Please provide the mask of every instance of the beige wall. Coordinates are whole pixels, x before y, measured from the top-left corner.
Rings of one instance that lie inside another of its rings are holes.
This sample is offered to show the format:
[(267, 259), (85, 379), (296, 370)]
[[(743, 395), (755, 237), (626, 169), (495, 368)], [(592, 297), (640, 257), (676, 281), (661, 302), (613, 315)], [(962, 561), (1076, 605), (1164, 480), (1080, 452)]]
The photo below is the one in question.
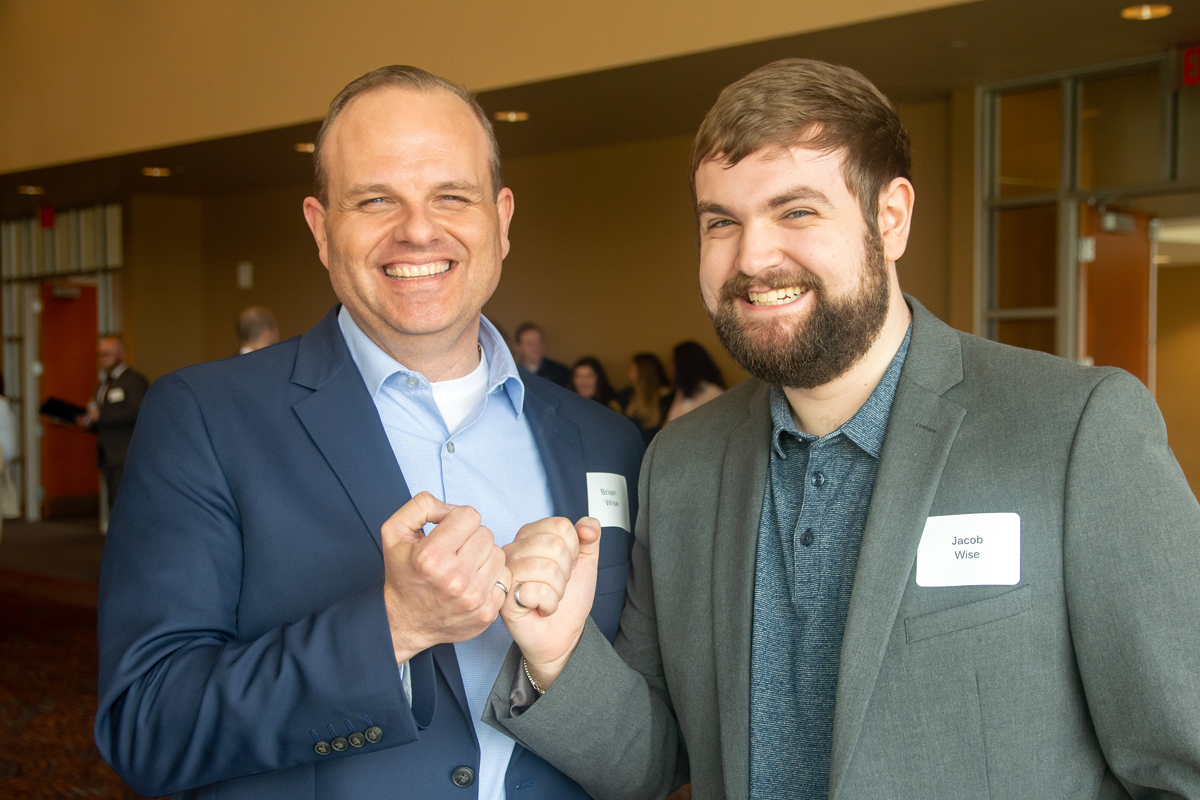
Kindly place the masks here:
[(1200, 492), (1200, 415), (1196, 412), (1200, 404), (1200, 371), (1197, 360), (1200, 349), (1200, 265), (1161, 268), (1158, 272), (1158, 336), (1156, 396), (1167, 425), (1169, 442), (1186, 475), (1194, 492)]
[[(205, 359), (223, 358), (236, 352), (240, 344), (235, 329), (236, 314), (251, 304), (270, 307), (279, 324), (282, 339), (300, 334), (317, 322), (336, 301), (300, 208), (311, 187), (306, 185), (273, 190), (246, 192), (208, 199), (204, 201), (203, 352)], [(249, 260), (253, 265), (253, 287), (245, 290), (237, 286), (237, 263)]]
[(155, 196), (136, 196), (131, 199), (127, 211), (124, 267), (121, 274), (123, 323), (132, 364), (152, 379), (178, 368), (203, 359), (203, 305), (201, 301), (204, 268), (202, 252), (203, 205), (199, 199)]
[(476, 90), (514, 85), (956, 4), (964, 0), (857, 0), (851, 3), (780, 3), (769, 0), (609, 0), (603, 3), (564, 3), (553, 0), (448, 3), (378, 0), (344, 3), (331, 0), (211, 0), (201, 3), (124, 0), (120, 2), (4, 0), (0, 12), (0, 173), (282, 126), (322, 118), (330, 98), (349, 80), (385, 63), (414, 63)]
[[(694, 338), (710, 350), (732, 383), (745, 377), (720, 348), (702, 307), (697, 288), (695, 231), (688, 185), (690, 136), (506, 160), (506, 177), (517, 198), (511, 249), (499, 288), (484, 312), (511, 333), (522, 321), (535, 320), (545, 328), (550, 356), (569, 363), (586, 354), (600, 357), (617, 386), (624, 385), (629, 359), (638, 350), (652, 350), (667, 362), (674, 344)], [(131, 224), (128, 326), (140, 343), (155, 342), (155, 356), (139, 364), (155, 375), (192, 361), (225, 357), (236, 351), (235, 316), (247, 304), (266, 305), (276, 313), (284, 338), (306, 331), (336, 301), (299, 208), (307, 185), (188, 201), (138, 198), (131, 210)], [(900, 263), (901, 284), (944, 319), (949, 309), (949, 102), (910, 105), (901, 111), (914, 143), (914, 177), (920, 197), (909, 249)], [(240, 260), (254, 263), (254, 288), (237, 289), (236, 266)], [(179, 284), (165, 285), (169, 268), (179, 271)], [(146, 282), (151, 263), (155, 265), (160, 282)], [(198, 229), (178, 230), (184, 220)], [(155, 303), (154, 290), (163, 292), (161, 304)]]

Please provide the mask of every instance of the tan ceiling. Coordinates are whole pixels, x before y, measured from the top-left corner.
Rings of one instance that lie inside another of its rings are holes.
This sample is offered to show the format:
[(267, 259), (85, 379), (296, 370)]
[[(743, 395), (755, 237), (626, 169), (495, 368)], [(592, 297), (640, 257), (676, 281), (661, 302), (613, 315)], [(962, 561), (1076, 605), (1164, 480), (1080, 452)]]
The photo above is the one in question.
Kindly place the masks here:
[[(692, 133), (722, 87), (757, 66), (780, 57), (799, 56), (820, 58), (854, 66), (876, 82), (896, 103), (942, 98), (957, 88), (1038, 75), (1168, 51), (1175, 45), (1200, 41), (1200, 1), (1177, 2), (1174, 14), (1162, 20), (1138, 23), (1119, 19), (1120, 0), (985, 0), (864, 23), (485, 92), (478, 97), (488, 111), (519, 109), (530, 112), (530, 122), (497, 125), (503, 155), (512, 157)], [(0, 217), (32, 213), (43, 202), (61, 208), (117, 199), (138, 192), (210, 195), (261, 187), (298, 184), (308, 180), (312, 157), (293, 150), (295, 141), (311, 141), (318, 123), (314, 121), (269, 131), (69, 165), (0, 176)], [(142, 166), (170, 166), (176, 173), (168, 180), (141, 177)], [(48, 188), (43, 199), (16, 195), (17, 184), (36, 184)]]

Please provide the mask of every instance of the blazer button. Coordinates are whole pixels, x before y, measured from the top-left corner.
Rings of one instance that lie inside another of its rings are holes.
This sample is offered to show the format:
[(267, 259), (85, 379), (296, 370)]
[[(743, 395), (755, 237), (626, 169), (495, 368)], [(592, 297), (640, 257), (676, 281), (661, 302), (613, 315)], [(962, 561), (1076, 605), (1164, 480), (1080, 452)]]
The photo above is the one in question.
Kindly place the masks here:
[(472, 785), (475, 780), (475, 773), (470, 767), (464, 766), (460, 766), (453, 771), (451, 777), (452, 782), (460, 788), (466, 788)]
[(362, 748), (366, 743), (366, 739), (362, 733), (356, 732), (352, 732), (348, 738), (348, 741), (350, 745), (356, 748)]
[(331, 740), (331, 745), (333, 749), (339, 752), (345, 751), (348, 748), (349, 744), (346, 738), (338, 736)]
[(328, 755), (333, 751), (329, 743), (325, 741), (319, 741), (313, 746), (316, 753), (323, 756)]
[(382, 740), (383, 736), (383, 732), (380, 727), (372, 725), (366, 729), (365, 734), (367, 741), (373, 744), (376, 744)]

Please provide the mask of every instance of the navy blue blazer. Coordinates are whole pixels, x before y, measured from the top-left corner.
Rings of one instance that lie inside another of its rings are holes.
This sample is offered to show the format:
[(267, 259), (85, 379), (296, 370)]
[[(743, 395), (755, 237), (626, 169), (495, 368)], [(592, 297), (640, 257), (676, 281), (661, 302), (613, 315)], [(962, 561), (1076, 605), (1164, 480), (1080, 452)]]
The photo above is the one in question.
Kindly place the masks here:
[[(478, 768), (478, 748), (453, 645), (438, 645), (412, 659), (412, 707), (401, 688), (382, 596), (381, 524), (411, 497), (370, 396), (337, 327), (337, 306), (314, 329), (273, 347), (231, 359), (188, 367), (156, 381), (142, 406), (105, 548), (99, 591), (100, 697), (94, 732), (101, 754), (141, 794), (208, 798), (475, 797), (477, 783), (464, 790), (450, 781), (456, 767)], [(586, 472), (624, 474), (634, 517), (642, 442), (633, 425), (607, 409), (523, 372), (527, 416), (544, 465), (556, 514), (575, 520), (587, 514)], [(624, 603), (632, 536), (621, 528), (604, 528), (593, 618), (611, 641)], [(587, 797), (581, 789), (543, 760), (517, 745), (505, 776), (508, 800)], [(321, 756), (313, 745), (341, 736), (361, 745)], [(381, 731), (378, 742), (349, 734)]]

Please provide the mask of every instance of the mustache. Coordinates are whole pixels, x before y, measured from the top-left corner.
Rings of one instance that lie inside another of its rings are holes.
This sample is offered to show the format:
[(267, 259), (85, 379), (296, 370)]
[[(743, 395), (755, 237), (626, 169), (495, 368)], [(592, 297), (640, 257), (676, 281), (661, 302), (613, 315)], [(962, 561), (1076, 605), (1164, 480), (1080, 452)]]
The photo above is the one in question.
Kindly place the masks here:
[(775, 270), (752, 276), (739, 272), (728, 279), (721, 289), (721, 303), (730, 303), (737, 298), (747, 297), (751, 288), (773, 290), (797, 287), (803, 290), (814, 290), (819, 293), (823, 291), (823, 281), (805, 268), (786, 270)]

